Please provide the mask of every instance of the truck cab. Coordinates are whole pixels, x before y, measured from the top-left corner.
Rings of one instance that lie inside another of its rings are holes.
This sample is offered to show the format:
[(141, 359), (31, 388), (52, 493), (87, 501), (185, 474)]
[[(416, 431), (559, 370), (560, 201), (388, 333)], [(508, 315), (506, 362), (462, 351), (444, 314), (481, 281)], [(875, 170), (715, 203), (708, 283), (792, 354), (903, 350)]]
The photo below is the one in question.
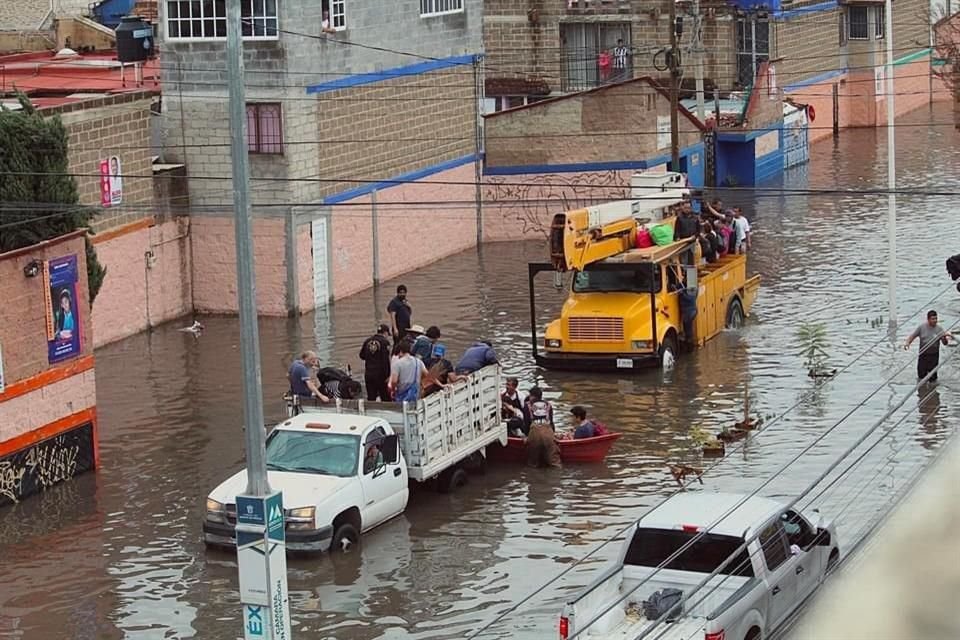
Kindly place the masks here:
[[(270, 486), (283, 492), (287, 547), (292, 550), (309, 551), (343, 550), (356, 543), (361, 533), (371, 530), (403, 512), (409, 495), (407, 467), (394, 430), (386, 420), (378, 417), (330, 413), (303, 413), (280, 424), (269, 434), (266, 446), (268, 477)], [(236, 496), (244, 492), (247, 480), (243, 469), (221, 483), (208, 495), (203, 530), (205, 542), (212, 545), (235, 546)]]
[(645, 248), (634, 248), (637, 230), (644, 226), (673, 225), (676, 219), (670, 213), (690, 195), (686, 189), (676, 189), (676, 174), (665, 174), (661, 191), (643, 191), (632, 200), (618, 201), (556, 215), (551, 227), (550, 264), (531, 263), (529, 281), (532, 313), (534, 309), (534, 276), (545, 270), (572, 273), (570, 292), (558, 317), (546, 325), (542, 345), (537, 336), (536, 318), (531, 316), (534, 356), (540, 366), (559, 369), (636, 369), (646, 366), (669, 366), (679, 354), (681, 343), (699, 347), (726, 327), (739, 327), (751, 309), (759, 288), (759, 276), (747, 277), (745, 255), (727, 255), (709, 264), (703, 263), (695, 237)]

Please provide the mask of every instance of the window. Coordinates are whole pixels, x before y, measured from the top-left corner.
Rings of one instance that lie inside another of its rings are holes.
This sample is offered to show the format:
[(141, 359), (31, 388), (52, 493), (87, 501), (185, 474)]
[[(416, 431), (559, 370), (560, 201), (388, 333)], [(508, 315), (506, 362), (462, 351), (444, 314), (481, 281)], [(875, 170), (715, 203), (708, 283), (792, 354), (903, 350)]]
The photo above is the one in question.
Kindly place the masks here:
[(463, 0), (420, 0), (420, 13), (421, 17), (434, 16), (463, 12)]
[(282, 118), (281, 105), (276, 103), (253, 103), (246, 106), (247, 116), (247, 137), (248, 149), (249, 153), (272, 154), (283, 154)]
[(763, 554), (769, 571), (774, 571), (786, 561), (789, 555), (785, 532), (782, 527), (780, 519), (764, 527), (759, 536), (759, 541), (761, 545)]
[(359, 437), (355, 435), (282, 430), (274, 430), (269, 436), (266, 446), (266, 463), (269, 470), (304, 473), (313, 473), (343, 477), (350, 477), (355, 475), (357, 469), (360, 441)]
[[(635, 533), (629, 547), (624, 561), (625, 565), (652, 567), (656, 567), (682, 548), (699, 533), (679, 530), (672, 530), (639, 528)], [(668, 569), (710, 573), (716, 570), (735, 553), (744, 542), (743, 538), (707, 533), (682, 552), (664, 568)], [(745, 548), (718, 573), (725, 575), (753, 577), (753, 568)]]
[(850, 5), (847, 9), (847, 38), (857, 40), (865, 40), (869, 39), (868, 21), (868, 6)]
[(574, 275), (572, 288), (575, 293), (598, 292), (624, 292), (645, 293), (658, 292), (661, 288), (659, 268), (655, 269), (649, 264), (628, 268), (607, 268), (600, 265), (590, 266)]
[[(225, 0), (166, 0), (166, 12), (167, 38), (172, 39), (225, 39), (227, 35), (226, 8)], [(278, 17), (277, 0), (241, 0), (241, 26), (243, 37), (249, 39), (276, 39), (278, 35)]]
[(737, 21), (737, 81), (743, 87), (752, 86), (759, 67), (762, 62), (769, 60), (770, 51), (769, 32), (769, 21), (753, 18), (744, 18)]
[(322, 11), (326, 13), (329, 17), (331, 27), (335, 30), (341, 31), (346, 29), (345, 14), (345, 10), (346, 0), (322, 0)]
[[(626, 80), (633, 77), (632, 65), (633, 59), (631, 44), (631, 23), (613, 23), (599, 22), (583, 23), (565, 22), (560, 24), (561, 48), (561, 91), (576, 91), (594, 88), (606, 83)], [(619, 41), (622, 41), (622, 52), (617, 51)]]
[(874, 37), (876, 39), (883, 39), (885, 34), (885, 7), (881, 5), (874, 7), (875, 22)]

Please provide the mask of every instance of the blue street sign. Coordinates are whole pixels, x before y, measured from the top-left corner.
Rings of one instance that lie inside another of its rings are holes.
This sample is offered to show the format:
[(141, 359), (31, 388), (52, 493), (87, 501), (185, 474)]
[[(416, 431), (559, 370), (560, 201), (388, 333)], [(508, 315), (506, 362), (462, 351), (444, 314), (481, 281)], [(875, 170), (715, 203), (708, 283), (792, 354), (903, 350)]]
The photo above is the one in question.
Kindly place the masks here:
[(282, 493), (278, 492), (270, 496), (265, 499), (267, 518), (267, 535), (270, 540), (285, 541), (284, 528), (284, 516), (282, 502)]
[(238, 523), (263, 526), (266, 525), (264, 502), (263, 498), (247, 496), (237, 496), (237, 519)]
[(244, 624), (247, 637), (263, 637), (265, 622), (263, 617), (264, 613), (263, 607), (260, 606), (244, 605), (245, 615), (245, 620)]

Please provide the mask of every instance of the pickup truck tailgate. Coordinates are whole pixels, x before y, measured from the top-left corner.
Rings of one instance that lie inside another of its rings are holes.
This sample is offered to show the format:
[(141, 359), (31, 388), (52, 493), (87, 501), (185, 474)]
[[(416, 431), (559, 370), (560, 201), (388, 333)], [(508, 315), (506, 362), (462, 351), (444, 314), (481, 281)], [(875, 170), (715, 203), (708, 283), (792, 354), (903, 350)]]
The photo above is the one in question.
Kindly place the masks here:
[[(704, 619), (696, 617), (686, 617), (671, 623), (665, 623), (657, 628), (651, 633), (650, 638), (657, 638), (657, 640), (702, 640)], [(622, 624), (606, 632), (595, 634), (587, 632), (586, 637), (591, 638), (602, 638), (606, 640), (635, 640), (651, 622), (645, 618), (635, 613), (628, 612)]]

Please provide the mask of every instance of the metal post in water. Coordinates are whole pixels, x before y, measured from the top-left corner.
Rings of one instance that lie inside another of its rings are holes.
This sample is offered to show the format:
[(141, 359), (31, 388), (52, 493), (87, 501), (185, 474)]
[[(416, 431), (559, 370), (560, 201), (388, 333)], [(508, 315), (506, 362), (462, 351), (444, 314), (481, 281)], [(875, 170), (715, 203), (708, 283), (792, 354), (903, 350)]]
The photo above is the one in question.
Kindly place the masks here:
[(832, 130), (834, 139), (839, 137), (839, 108), (838, 85), (837, 83), (833, 83), (832, 88)]
[(895, 89), (893, 47), (893, 9), (891, 0), (885, 1), (886, 80), (888, 181), (888, 221), (887, 225), (888, 241), (888, 281), (889, 325), (892, 329), (897, 326), (896, 275), (896, 195), (895, 144)]
[(244, 494), (236, 497), (237, 515), (236, 536), (243, 626), (245, 640), (286, 640), (291, 638), (287, 586), (283, 506), (281, 492), (271, 492), (267, 476), (263, 409), (261, 397), (261, 369), (256, 305), (251, 213), (249, 199), (249, 179), (246, 137), (246, 117), (240, 0), (227, 0), (227, 54), (232, 176), (233, 184), (238, 297), (243, 378), (243, 395), (248, 483)]

